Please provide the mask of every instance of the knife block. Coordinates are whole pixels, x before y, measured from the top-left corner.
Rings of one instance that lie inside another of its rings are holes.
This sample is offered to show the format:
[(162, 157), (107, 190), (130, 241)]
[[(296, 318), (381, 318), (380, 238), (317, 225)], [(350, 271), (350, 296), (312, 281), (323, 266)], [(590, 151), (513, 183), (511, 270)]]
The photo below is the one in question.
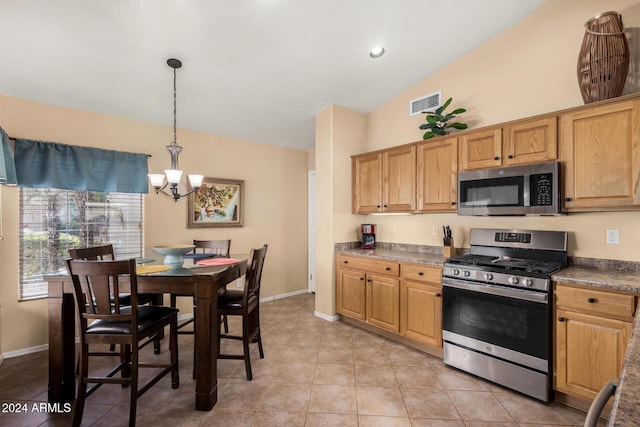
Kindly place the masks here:
[(443, 246), (443, 255), (446, 259), (455, 255), (455, 249), (453, 245), (453, 241), (452, 241), (450, 246)]

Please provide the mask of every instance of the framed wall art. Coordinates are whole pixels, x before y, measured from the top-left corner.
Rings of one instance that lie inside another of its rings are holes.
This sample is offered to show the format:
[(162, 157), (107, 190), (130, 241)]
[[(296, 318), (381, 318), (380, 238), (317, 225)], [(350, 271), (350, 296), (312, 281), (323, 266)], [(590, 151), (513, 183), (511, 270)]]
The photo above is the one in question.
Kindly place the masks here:
[(188, 228), (215, 227), (243, 227), (243, 214), (244, 184), (244, 180), (235, 180), (205, 177), (197, 193), (193, 193), (188, 196)]

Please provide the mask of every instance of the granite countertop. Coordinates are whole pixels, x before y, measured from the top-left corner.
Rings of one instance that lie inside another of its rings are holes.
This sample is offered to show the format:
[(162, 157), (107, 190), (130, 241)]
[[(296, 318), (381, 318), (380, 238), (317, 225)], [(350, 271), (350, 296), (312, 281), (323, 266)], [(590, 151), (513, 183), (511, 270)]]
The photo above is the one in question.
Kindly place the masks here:
[(345, 248), (338, 251), (341, 254), (356, 256), (363, 256), (378, 259), (388, 260), (402, 262), (422, 264), (441, 268), (446, 259), (442, 254), (441, 247), (439, 253), (423, 251), (425, 252), (410, 250), (401, 250), (386, 248), (377, 248), (375, 249)]
[[(570, 266), (554, 274), (552, 280), (586, 286), (591, 286), (608, 290), (640, 294), (640, 263), (611, 260), (601, 260), (585, 258), (570, 258)], [(640, 418), (640, 402), (637, 397), (640, 393), (640, 321), (636, 318), (633, 332), (627, 351), (619, 383), (615, 395), (614, 402), (609, 421), (607, 425), (611, 427), (626, 427), (637, 426)], [(382, 244), (371, 250), (359, 249), (356, 244), (336, 244), (336, 253), (404, 262), (424, 264), (438, 267), (442, 266), (446, 259), (443, 255), (441, 247), (395, 244)]]

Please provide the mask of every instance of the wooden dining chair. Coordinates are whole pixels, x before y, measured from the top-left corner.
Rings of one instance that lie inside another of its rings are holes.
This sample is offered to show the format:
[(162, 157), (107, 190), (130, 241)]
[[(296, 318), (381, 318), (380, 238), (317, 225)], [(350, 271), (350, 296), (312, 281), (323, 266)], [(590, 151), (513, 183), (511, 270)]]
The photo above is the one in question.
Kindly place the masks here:
[[(111, 260), (115, 260), (115, 252), (112, 244), (82, 248), (75, 248), (68, 251), (71, 258), (75, 260), (100, 260), (104, 261)], [(142, 305), (147, 304), (157, 304), (161, 305), (161, 301), (162, 295), (158, 296), (154, 294), (138, 294), (138, 304)], [(142, 343), (141, 348), (154, 341), (154, 352), (159, 355), (160, 351), (160, 340), (164, 334), (161, 333), (159, 337), (155, 337)], [(129, 294), (124, 293), (119, 295), (119, 304), (122, 306), (127, 306), (131, 305), (131, 300)], [(112, 345), (111, 352), (116, 348)]]
[[(195, 247), (193, 251), (193, 255), (209, 255), (212, 257), (229, 257), (230, 251), (231, 240), (197, 240), (193, 239), (193, 244)], [(191, 318), (181, 321), (178, 325), (178, 334), (190, 335), (194, 335), (194, 349), (195, 347), (195, 319), (196, 315), (195, 304), (195, 295), (194, 297), (190, 297), (193, 305), (192, 313), (193, 313)], [(170, 307), (177, 307), (177, 296), (171, 293), (170, 298)], [(195, 378), (196, 359), (195, 350), (194, 352), (194, 359), (193, 378)], [(189, 324), (193, 324), (193, 327), (188, 329), (182, 329)], [(194, 257), (193, 260), (194, 264), (201, 258), (199, 257)], [(225, 320), (225, 325), (227, 325), (226, 318)]]
[[(243, 290), (230, 290), (224, 289), (218, 295), (218, 318), (219, 322), (218, 327), (219, 332), (223, 322), (220, 316), (241, 316), (242, 322), (242, 335), (232, 335), (220, 332), (218, 336), (218, 359), (237, 359), (244, 360), (247, 378), (251, 382), (252, 374), (250, 360), (249, 343), (258, 343), (260, 358), (264, 358), (260, 327), (259, 306), (261, 278), (268, 245), (265, 244), (262, 248), (252, 250), (249, 260)], [(220, 349), (221, 339), (241, 340), (243, 344), (243, 355), (223, 354)]]
[[(70, 260), (66, 261), (69, 274), (72, 280), (79, 324), (80, 342), (80, 372), (78, 378), (78, 392), (73, 420), (73, 427), (81, 424), (86, 398), (104, 384), (117, 384), (130, 387), (130, 399), (129, 426), (135, 426), (137, 400), (164, 376), (171, 372), (171, 386), (176, 389), (179, 385), (177, 333), (177, 309), (155, 305), (147, 306), (138, 304), (136, 265), (135, 259), (116, 261)], [(142, 363), (139, 358), (139, 342), (155, 335), (169, 325), (169, 337), (170, 359), (169, 363)], [(94, 372), (89, 376), (89, 358), (113, 356), (118, 357), (118, 363), (106, 374), (99, 376)], [(127, 279), (130, 284), (130, 306), (124, 308), (120, 303), (120, 283)], [(143, 386), (139, 387), (139, 368), (154, 368), (161, 371), (147, 379)], [(120, 351), (104, 351), (104, 344), (120, 345)], [(90, 389), (87, 384), (94, 384)]]

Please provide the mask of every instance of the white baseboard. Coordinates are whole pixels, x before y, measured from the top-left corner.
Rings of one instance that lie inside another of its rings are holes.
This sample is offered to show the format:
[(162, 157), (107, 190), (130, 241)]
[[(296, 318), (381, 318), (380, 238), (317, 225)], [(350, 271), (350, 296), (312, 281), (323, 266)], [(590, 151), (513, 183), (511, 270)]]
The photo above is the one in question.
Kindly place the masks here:
[(3, 353), (0, 356), (0, 360), (4, 360), (4, 358), (8, 358), (7, 359), (20, 356), (48, 350), (48, 344), (44, 344), (42, 345), (36, 346), (17, 350)]
[(330, 316), (319, 312), (318, 311), (314, 311), (314, 315), (324, 320), (326, 320), (332, 322), (337, 321), (340, 319), (339, 315)]
[(294, 296), (309, 293), (308, 289), (303, 289), (301, 290), (295, 291), (288, 293), (273, 296), (260, 299), (260, 302), (267, 302), (275, 300)]

